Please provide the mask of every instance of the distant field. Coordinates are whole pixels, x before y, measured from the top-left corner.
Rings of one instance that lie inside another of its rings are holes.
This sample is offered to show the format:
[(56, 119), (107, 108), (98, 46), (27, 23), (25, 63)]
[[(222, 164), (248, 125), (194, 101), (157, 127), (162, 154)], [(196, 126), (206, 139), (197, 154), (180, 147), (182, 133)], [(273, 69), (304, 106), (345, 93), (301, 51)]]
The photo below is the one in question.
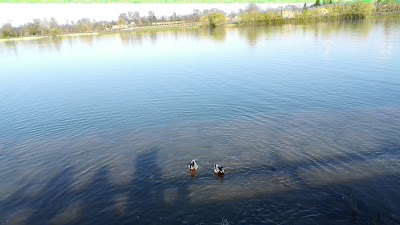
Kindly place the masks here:
[[(249, 3), (264, 4), (269, 3), (284, 4), (299, 3), (310, 2), (305, 0), (0, 0), (0, 3), (84, 3), (88, 4), (99, 3), (127, 3), (146, 4), (153, 3), (157, 4), (164, 3), (170, 3), (174, 4), (179, 3), (228, 3), (226, 4), (233, 3)], [(365, 2), (376, 2), (376, 0), (362, 0)], [(332, 2), (337, 4), (338, 0), (334, 0)], [(354, 2), (353, 0), (343, 2)], [(400, 0), (395, 0), (396, 2), (400, 2)]]

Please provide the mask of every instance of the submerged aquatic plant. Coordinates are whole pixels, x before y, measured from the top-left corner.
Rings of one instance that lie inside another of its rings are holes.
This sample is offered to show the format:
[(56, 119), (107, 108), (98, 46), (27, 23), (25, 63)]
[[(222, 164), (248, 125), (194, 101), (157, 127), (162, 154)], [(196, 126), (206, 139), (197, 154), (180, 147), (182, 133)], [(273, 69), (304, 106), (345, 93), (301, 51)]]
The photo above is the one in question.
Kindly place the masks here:
[(354, 200), (353, 202), (353, 197), (351, 192), (350, 194), (350, 198), (352, 209), (352, 221), (354, 224), (357, 218), (358, 214), (358, 212), (357, 204)]

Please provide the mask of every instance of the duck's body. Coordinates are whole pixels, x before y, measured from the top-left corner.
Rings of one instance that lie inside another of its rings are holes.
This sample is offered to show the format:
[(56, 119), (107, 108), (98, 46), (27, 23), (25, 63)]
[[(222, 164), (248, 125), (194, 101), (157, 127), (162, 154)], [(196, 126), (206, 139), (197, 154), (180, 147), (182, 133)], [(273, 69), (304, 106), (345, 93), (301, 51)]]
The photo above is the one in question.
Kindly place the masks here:
[(215, 164), (214, 167), (214, 173), (218, 175), (224, 175), (225, 173), (223, 167), (218, 165), (219, 164)]
[(199, 167), (194, 159), (193, 159), (189, 165), (189, 171), (197, 171)]

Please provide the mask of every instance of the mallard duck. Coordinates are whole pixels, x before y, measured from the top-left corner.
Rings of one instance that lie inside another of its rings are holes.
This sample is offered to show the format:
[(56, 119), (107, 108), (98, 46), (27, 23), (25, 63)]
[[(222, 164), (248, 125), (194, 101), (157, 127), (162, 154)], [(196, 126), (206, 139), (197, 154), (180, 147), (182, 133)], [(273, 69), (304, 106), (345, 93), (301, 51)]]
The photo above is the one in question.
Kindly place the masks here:
[(224, 171), (223, 167), (218, 165), (219, 164), (215, 164), (214, 167), (214, 173), (218, 175), (224, 175), (225, 172)]
[(189, 165), (189, 169), (190, 171), (194, 171), (198, 170), (199, 167), (194, 159), (193, 159)]

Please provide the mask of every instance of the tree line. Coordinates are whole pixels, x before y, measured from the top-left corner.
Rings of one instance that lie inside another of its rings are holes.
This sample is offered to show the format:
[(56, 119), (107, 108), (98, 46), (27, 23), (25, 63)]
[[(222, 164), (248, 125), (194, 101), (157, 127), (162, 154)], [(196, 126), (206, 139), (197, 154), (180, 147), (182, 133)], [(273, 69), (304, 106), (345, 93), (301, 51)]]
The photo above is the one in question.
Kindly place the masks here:
[[(229, 14), (216, 8), (202, 10), (194, 9), (193, 13), (185, 15), (177, 15), (174, 11), (173, 15), (157, 17), (153, 11), (149, 11), (146, 15), (141, 15), (138, 11), (133, 12), (121, 13), (116, 20), (110, 21), (98, 21), (87, 18), (83, 18), (76, 21), (66, 21), (62, 25), (53, 17), (49, 19), (33, 19), (33, 21), (17, 27), (13, 27), (10, 22), (5, 24), (0, 28), (0, 38), (10, 38), (32, 36), (54, 36), (64, 34), (98, 32), (109, 30), (115, 25), (148, 26), (155, 22), (159, 22), (182, 21), (190, 23), (198, 22), (201, 25), (213, 27), (222, 25), (228, 22), (242, 24), (266, 24), (290, 22), (302, 22), (333, 19), (355, 19), (364, 18), (368, 15), (374, 12), (387, 12), (400, 11), (400, 4), (393, 0), (378, 0), (375, 5), (368, 3), (359, 2), (351, 3), (340, 3), (332, 5), (332, 0), (323, 6), (327, 9), (326, 13), (322, 15), (318, 8), (322, 5), (320, 0), (316, 0), (314, 4), (310, 6), (297, 7), (293, 5), (272, 9), (263, 10), (254, 4), (250, 4), (244, 9), (239, 9), (238, 12), (233, 11)], [(279, 12), (283, 10), (289, 10), (295, 12), (295, 16), (289, 20), (285, 19)]]
[(238, 24), (272, 24), (295, 23), (302, 23), (335, 20), (342, 20), (363, 19), (371, 15), (375, 12), (400, 12), (400, 4), (393, 0), (379, 0), (374, 4), (361, 1), (351, 2), (341, 2), (334, 4), (329, 0), (324, 2), (319, 0), (317, 0), (314, 4), (308, 7), (304, 4), (303, 8), (294, 8), (290, 10), (291, 14), (285, 17), (281, 14), (273, 10), (261, 10), (255, 5), (249, 5), (246, 13), (240, 14)]
[(208, 9), (202, 11), (194, 8), (193, 13), (185, 15), (178, 15), (174, 12), (171, 16), (163, 16), (157, 17), (153, 11), (149, 11), (146, 15), (141, 15), (138, 11), (132, 12), (122, 13), (119, 15), (117, 20), (109, 21), (98, 21), (87, 18), (83, 18), (76, 21), (66, 21), (62, 24), (59, 23), (56, 18), (52, 17), (49, 19), (33, 19), (33, 21), (17, 27), (12, 26), (10, 22), (3, 25), (0, 29), (0, 38), (8, 38), (32, 36), (54, 36), (62, 34), (97, 32), (105, 31), (110, 29), (115, 25), (130, 25), (134, 22), (134, 26), (148, 26), (155, 22), (183, 21), (192, 23), (195, 22), (199, 22), (202, 17), (213, 14), (218, 13), (225, 15), (224, 11), (214, 8), (210, 10)]

